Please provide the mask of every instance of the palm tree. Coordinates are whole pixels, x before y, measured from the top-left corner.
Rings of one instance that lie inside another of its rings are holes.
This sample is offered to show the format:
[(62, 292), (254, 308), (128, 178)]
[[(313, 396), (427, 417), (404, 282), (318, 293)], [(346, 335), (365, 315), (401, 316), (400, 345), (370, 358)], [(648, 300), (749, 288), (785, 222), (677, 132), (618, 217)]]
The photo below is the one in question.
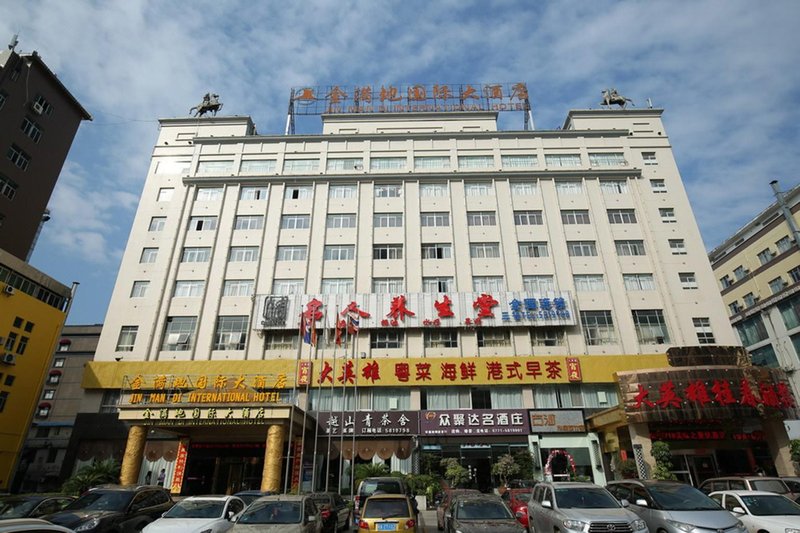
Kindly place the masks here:
[(70, 494), (81, 494), (93, 486), (109, 483), (119, 483), (120, 465), (114, 458), (99, 461), (95, 460), (90, 464), (79, 469), (77, 473), (65, 481), (62, 487), (62, 492)]

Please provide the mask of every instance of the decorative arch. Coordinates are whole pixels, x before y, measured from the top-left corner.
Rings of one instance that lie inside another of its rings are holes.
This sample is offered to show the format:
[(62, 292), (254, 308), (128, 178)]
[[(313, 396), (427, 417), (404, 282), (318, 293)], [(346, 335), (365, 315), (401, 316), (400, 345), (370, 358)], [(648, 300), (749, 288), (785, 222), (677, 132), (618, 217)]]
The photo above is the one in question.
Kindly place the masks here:
[(567, 459), (571, 476), (576, 476), (576, 465), (573, 456), (565, 450), (558, 449), (554, 449), (549, 454), (545, 465), (544, 472), (546, 476), (552, 476), (552, 460), (556, 457), (561, 456)]

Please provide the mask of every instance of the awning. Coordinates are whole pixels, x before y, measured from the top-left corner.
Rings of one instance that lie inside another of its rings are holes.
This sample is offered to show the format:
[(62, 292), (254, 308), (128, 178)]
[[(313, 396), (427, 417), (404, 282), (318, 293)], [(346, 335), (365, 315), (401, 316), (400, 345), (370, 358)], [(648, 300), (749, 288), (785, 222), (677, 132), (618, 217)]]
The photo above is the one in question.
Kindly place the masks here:
[(60, 370), (54, 369), (55, 370), (51, 370), (49, 373), (50, 376), (59, 375), (63, 374), (62, 373)]
[(43, 402), (39, 404), (38, 408), (41, 409), (49, 409), (53, 406), (49, 403), (47, 402)]
[(71, 344), (71, 340), (66, 338), (63, 338), (59, 340), (59, 345), (69, 345)]

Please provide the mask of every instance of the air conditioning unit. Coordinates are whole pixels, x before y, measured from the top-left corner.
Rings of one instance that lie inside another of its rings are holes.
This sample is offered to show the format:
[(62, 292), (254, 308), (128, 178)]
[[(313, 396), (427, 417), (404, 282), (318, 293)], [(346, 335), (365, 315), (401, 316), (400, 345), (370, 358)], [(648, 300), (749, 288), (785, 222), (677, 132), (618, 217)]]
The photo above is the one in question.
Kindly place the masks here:
[(9, 285), (6, 285), (3, 289), (3, 293), (10, 295), (13, 295), (15, 292), (15, 288)]
[(31, 108), (35, 114), (39, 115), (43, 115), (44, 109), (43, 105), (39, 102), (34, 102), (31, 104)]
[(10, 353), (5, 353), (2, 357), (2, 362), (9, 365), (14, 365), (15, 363), (15, 355), (9, 352)]

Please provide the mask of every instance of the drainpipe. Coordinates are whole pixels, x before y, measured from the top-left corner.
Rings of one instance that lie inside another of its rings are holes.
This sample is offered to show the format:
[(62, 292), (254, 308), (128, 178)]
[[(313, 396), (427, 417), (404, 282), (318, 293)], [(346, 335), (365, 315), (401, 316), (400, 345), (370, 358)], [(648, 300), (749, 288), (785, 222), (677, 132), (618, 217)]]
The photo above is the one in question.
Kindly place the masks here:
[(790, 228), (794, 241), (800, 249), (800, 228), (799, 230), (785, 199), (785, 193), (781, 192), (778, 186), (778, 181), (773, 179), (770, 183), (777, 199), (777, 202), (782, 212), (783, 216)]

